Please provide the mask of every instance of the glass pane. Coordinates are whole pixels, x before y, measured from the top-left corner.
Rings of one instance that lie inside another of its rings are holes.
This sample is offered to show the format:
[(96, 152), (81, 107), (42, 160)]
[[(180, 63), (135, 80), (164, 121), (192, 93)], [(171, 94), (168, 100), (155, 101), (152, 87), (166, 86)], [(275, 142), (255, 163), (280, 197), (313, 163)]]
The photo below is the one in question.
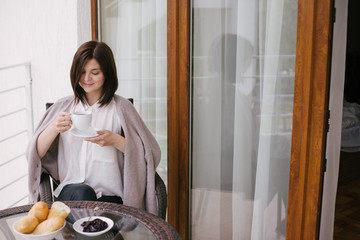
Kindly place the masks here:
[(245, 0), (241, 1), (231, 0), (192, 0), (192, 87), (192, 144), (191, 235), (193, 239), (285, 239), (291, 145), (294, 78), (296, 43), (297, 9), (297, 0)]
[(119, 82), (118, 94), (124, 97), (134, 99), (134, 104), (136, 108), (149, 128), (156, 138), (162, 150), (162, 159), (157, 170), (159, 174), (166, 184), (167, 175), (167, 26), (167, 0), (161, 0), (133, 1), (111, 0), (103, 0), (100, 7), (101, 11), (101, 40), (107, 43), (113, 50), (115, 57)]

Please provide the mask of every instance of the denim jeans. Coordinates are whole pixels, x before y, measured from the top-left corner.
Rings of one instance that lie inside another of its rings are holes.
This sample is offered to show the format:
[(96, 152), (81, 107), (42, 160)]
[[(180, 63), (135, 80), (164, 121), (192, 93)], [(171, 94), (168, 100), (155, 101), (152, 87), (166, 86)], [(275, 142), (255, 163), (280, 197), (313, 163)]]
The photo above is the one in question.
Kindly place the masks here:
[(96, 194), (93, 188), (86, 184), (69, 184), (64, 187), (57, 198), (54, 199), (57, 201), (77, 201), (75, 200), (82, 201), (95, 201), (110, 202), (114, 203), (123, 204), (122, 198), (118, 196), (102, 196), (101, 198), (97, 198)]

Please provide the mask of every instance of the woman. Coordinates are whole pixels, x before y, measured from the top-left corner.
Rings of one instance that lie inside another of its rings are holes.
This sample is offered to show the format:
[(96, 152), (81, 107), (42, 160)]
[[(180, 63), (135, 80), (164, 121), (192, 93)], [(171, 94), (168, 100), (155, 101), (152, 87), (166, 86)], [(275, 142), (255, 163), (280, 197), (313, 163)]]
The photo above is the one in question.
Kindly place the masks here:
[[(74, 57), (70, 73), (71, 82), (74, 95), (60, 99), (50, 107), (42, 119), (28, 148), (30, 202), (38, 201), (38, 192), (41, 173), (44, 171), (50, 174), (55, 179), (60, 180), (60, 184), (53, 193), (56, 200), (96, 200), (121, 203), (143, 209), (155, 214), (157, 213), (155, 194), (155, 171), (160, 161), (161, 155), (159, 145), (131, 103), (126, 99), (115, 94), (118, 84), (115, 62), (111, 49), (104, 42), (90, 41), (80, 46)], [(95, 137), (80, 138), (72, 132), (71, 113), (79, 111), (92, 111), (92, 127), (99, 129)]]

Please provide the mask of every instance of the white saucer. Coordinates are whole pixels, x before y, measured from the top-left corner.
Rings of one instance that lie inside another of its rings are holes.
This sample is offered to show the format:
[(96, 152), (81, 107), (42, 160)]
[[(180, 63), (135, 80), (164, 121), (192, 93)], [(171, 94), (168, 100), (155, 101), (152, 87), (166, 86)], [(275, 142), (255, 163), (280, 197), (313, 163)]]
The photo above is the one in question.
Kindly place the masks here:
[(70, 131), (71, 134), (78, 137), (86, 138), (98, 136), (98, 135), (95, 129), (94, 129), (90, 127), (86, 130), (79, 130), (75, 128), (72, 128)]
[(83, 228), (81, 225), (84, 221), (88, 221), (89, 219), (89, 217), (82, 218), (76, 221), (73, 225), (73, 229), (77, 232), (84, 235), (89, 236), (97, 236), (102, 234), (108, 231), (113, 227), (114, 223), (111, 219), (106, 217), (100, 216), (94, 216), (89, 220), (93, 220), (97, 218), (101, 219), (101, 220), (106, 222), (108, 225), (109, 226), (105, 229), (101, 231), (97, 232), (83, 232)]

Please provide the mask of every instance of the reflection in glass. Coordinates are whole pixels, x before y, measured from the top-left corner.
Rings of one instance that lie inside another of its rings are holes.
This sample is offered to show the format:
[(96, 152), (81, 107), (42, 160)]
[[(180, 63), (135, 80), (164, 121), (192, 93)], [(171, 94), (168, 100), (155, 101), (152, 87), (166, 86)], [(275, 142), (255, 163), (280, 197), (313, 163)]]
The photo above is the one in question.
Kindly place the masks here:
[(297, 0), (272, 1), (268, 0), (222, 1), (208, 1), (194, 0), (192, 4), (193, 17), (192, 54), (192, 83), (193, 87), (192, 106), (192, 166), (191, 233), (192, 239), (285, 239), (291, 143), (296, 38)]

